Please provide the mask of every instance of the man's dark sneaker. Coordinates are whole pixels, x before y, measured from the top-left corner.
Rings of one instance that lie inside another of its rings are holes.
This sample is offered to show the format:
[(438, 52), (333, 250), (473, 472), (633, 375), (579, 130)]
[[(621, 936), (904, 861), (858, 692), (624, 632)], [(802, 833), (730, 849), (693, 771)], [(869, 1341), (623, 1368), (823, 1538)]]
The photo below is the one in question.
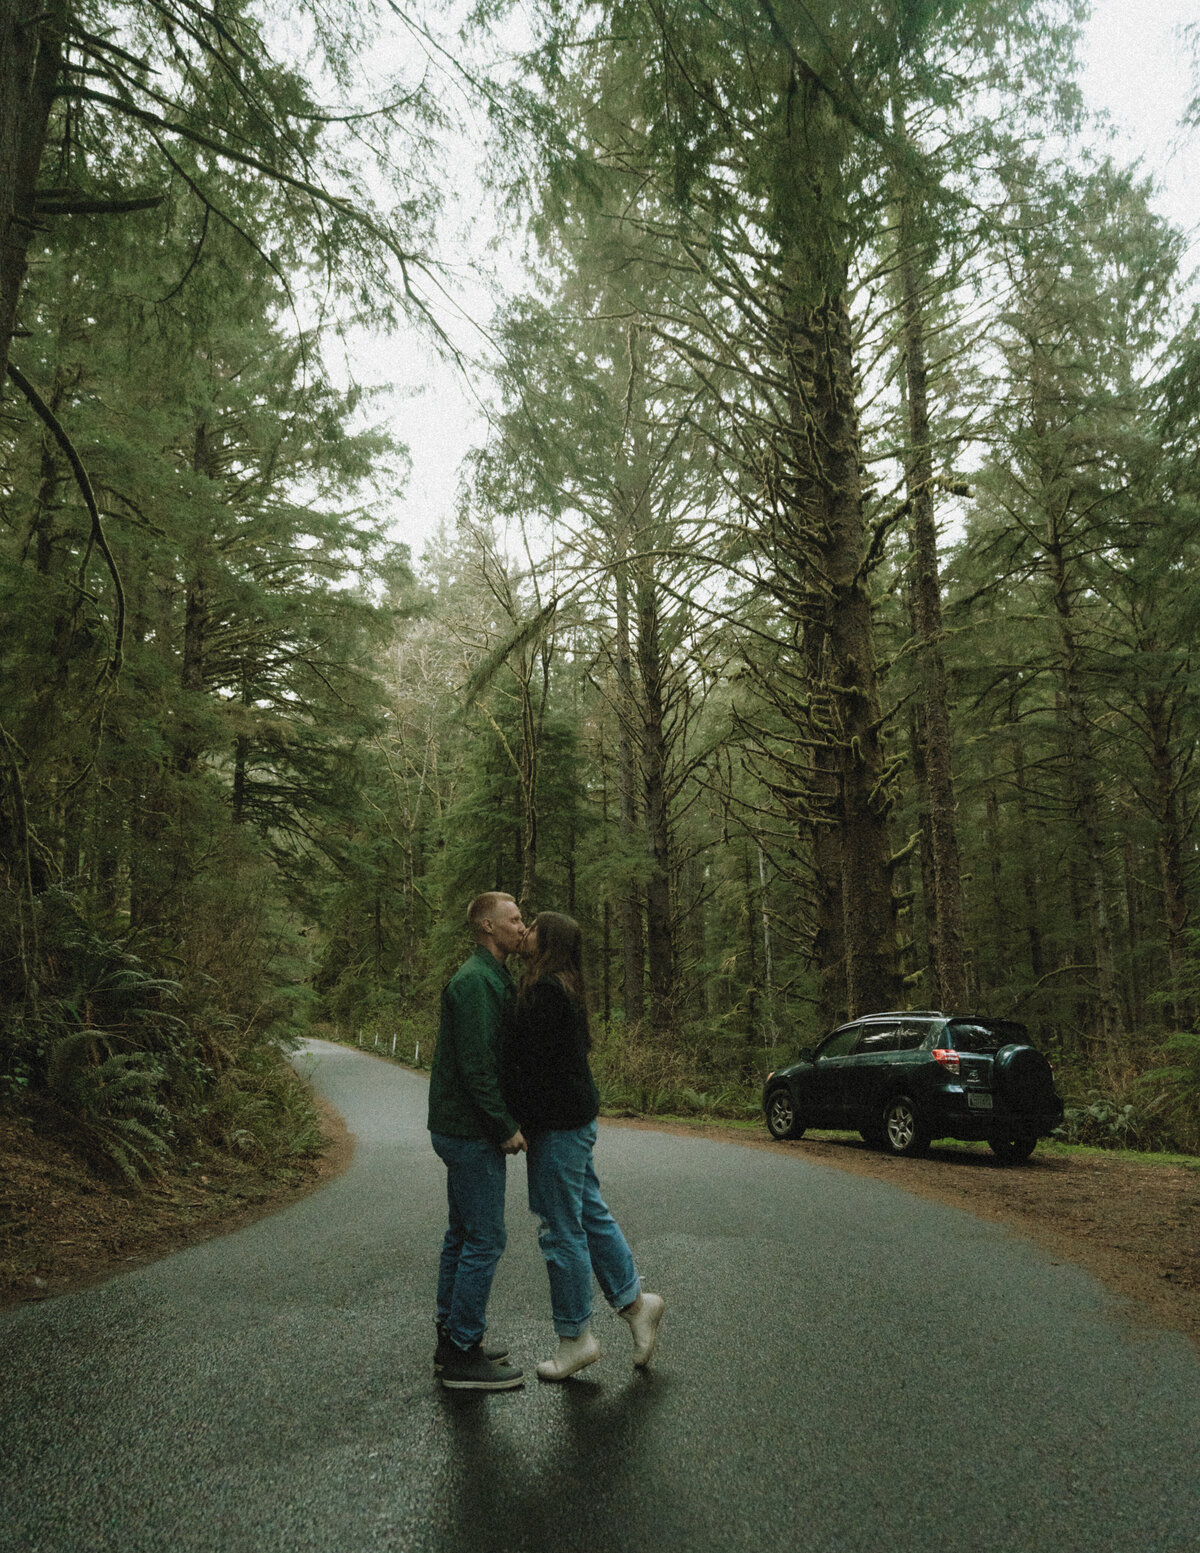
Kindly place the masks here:
[(442, 1386), (448, 1389), (495, 1391), (518, 1388), (523, 1384), (521, 1371), (515, 1367), (487, 1359), (480, 1345), (465, 1351), (450, 1344), (442, 1366), (440, 1378)]
[[(435, 1372), (440, 1372), (444, 1365), (447, 1353), (454, 1350), (455, 1346), (443, 1326), (438, 1326), (434, 1362)], [(496, 1362), (506, 1359), (510, 1351), (508, 1345), (497, 1341), (490, 1344), (481, 1344), (481, 1350), (484, 1358)]]

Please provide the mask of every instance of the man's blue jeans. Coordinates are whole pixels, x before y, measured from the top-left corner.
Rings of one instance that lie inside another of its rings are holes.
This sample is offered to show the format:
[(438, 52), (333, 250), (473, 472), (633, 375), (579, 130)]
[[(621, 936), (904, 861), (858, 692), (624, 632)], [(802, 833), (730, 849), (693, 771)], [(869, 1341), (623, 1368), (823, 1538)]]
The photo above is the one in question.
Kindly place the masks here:
[(496, 1268), (506, 1244), (505, 1213), (506, 1158), (498, 1147), (481, 1138), (462, 1138), (432, 1133), (433, 1148), (446, 1165), (449, 1221), (441, 1252), (437, 1296), (437, 1320), (457, 1346), (466, 1350), (481, 1341), (486, 1327), (486, 1309)]
[(609, 1305), (619, 1310), (637, 1299), (641, 1286), (629, 1246), (602, 1197), (593, 1164), (593, 1148), (598, 1134), (595, 1121), (580, 1128), (539, 1133), (529, 1137), (527, 1159), (529, 1207), (540, 1218), (539, 1243), (549, 1276), (554, 1330), (560, 1337), (578, 1337), (588, 1328), (593, 1308), (593, 1272)]

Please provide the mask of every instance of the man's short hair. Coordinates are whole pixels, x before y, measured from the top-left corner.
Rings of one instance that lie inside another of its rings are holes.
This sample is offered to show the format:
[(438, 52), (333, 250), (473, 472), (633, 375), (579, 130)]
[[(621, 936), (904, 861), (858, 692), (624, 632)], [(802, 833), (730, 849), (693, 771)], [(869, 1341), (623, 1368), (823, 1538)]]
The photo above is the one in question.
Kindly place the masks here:
[(483, 919), (489, 916), (501, 902), (514, 901), (515, 897), (507, 892), (495, 891), (487, 891), (477, 896), (469, 905), (467, 914), (468, 922), (477, 940), (480, 936), (480, 925)]

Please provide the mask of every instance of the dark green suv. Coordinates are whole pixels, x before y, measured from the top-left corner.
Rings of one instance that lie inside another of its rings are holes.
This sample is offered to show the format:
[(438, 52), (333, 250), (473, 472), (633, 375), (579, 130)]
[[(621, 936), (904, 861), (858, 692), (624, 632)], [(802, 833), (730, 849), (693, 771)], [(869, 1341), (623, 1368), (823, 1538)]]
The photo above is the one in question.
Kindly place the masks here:
[(998, 1158), (1011, 1163), (1028, 1159), (1039, 1136), (1049, 1134), (1063, 1119), (1063, 1102), (1054, 1087), (1051, 1065), (1029, 1042), (1025, 1028), (1016, 1022), (969, 1016), (948, 1016), (938, 1011), (903, 1011), (866, 1015), (833, 1031), (815, 1050), (803, 1050), (795, 1063), (768, 1074), (762, 1100), (768, 1131), (777, 1139), (799, 1138), (808, 1127), (857, 1128), (866, 1142), (898, 1155), (921, 1155), (935, 1137), (988, 1141)]

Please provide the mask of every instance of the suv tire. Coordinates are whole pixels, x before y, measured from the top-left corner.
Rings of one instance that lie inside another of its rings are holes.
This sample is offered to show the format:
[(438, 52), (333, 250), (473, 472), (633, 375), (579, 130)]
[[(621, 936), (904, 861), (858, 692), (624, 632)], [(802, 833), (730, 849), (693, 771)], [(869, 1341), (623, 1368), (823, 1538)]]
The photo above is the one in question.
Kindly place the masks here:
[(881, 1118), (881, 1144), (885, 1151), (894, 1155), (914, 1157), (925, 1154), (932, 1139), (915, 1102), (905, 1094), (891, 1097), (884, 1105)]
[(769, 1092), (765, 1108), (766, 1124), (770, 1135), (777, 1140), (798, 1139), (803, 1136), (806, 1124), (798, 1114), (790, 1092), (784, 1084)]
[(1035, 1149), (1037, 1141), (1037, 1134), (1023, 1133), (1012, 1133), (993, 1136), (987, 1140), (993, 1152), (1001, 1163), (1010, 1164), (1018, 1164), (1027, 1161)]

